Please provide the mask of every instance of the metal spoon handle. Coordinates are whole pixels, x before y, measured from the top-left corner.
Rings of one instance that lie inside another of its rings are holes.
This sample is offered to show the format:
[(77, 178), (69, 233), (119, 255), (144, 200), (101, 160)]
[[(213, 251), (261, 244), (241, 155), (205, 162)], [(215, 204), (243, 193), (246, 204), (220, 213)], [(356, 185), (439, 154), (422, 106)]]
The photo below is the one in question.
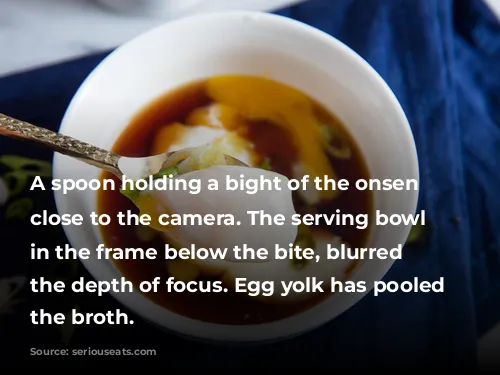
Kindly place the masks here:
[(86, 163), (108, 171), (118, 176), (122, 175), (118, 167), (119, 155), (113, 153), (65, 135), (21, 121), (0, 113), (0, 135), (4, 135), (13, 138), (31, 141), (48, 148), (56, 152), (76, 158)]

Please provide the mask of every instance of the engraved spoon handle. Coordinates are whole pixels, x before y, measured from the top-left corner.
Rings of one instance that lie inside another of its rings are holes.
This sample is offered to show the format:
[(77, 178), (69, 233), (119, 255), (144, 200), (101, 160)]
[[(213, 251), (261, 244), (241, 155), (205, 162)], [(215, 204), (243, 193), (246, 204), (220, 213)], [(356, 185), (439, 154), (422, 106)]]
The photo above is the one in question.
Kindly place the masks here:
[(31, 141), (48, 148), (56, 152), (76, 158), (86, 163), (108, 171), (121, 178), (122, 174), (118, 167), (119, 155), (78, 140), (68, 136), (18, 120), (0, 113), (0, 135), (4, 135), (13, 138)]

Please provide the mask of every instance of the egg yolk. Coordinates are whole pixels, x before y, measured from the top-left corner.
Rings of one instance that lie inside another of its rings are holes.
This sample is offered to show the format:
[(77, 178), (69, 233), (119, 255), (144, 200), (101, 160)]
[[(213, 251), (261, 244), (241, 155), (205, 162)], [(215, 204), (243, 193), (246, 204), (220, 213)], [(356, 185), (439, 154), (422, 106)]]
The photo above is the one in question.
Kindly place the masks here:
[(185, 127), (183, 124), (176, 122), (160, 128), (157, 132), (153, 141), (151, 148), (151, 154), (155, 155), (170, 151), (169, 150), (170, 146), (176, 142), (183, 135), (185, 131)]
[(140, 194), (136, 199), (134, 203), (139, 209), (141, 215), (149, 215), (151, 221), (149, 226), (154, 229), (160, 231), (164, 231), (167, 226), (161, 225), (159, 221), (160, 216), (169, 212), (169, 210), (155, 198), (149, 194)]
[[(327, 156), (323, 150), (320, 131), (320, 125), (314, 113), (312, 102), (307, 96), (292, 88), (266, 78), (233, 76), (220, 76), (208, 79), (206, 87), (209, 97), (216, 102), (234, 109), (244, 117), (253, 120), (268, 120), (289, 130), (298, 149), (300, 158), (311, 178), (328, 176), (332, 178), (337, 178)], [(336, 191), (324, 190), (320, 192), (325, 198), (332, 198), (336, 195)]]

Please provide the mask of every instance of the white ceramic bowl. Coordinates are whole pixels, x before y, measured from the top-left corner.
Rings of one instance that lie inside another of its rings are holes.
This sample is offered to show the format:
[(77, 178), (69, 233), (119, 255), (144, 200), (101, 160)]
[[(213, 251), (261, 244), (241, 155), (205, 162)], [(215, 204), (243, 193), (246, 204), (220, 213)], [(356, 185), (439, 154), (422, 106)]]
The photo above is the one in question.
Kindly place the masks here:
[[(265, 75), (294, 86), (313, 97), (337, 115), (348, 127), (362, 150), (373, 178), (418, 178), (418, 162), (412, 133), (404, 113), (393, 93), (379, 75), (358, 55), (336, 39), (314, 28), (293, 20), (270, 14), (247, 12), (226, 12), (190, 17), (166, 24), (142, 35), (120, 47), (104, 60), (89, 76), (75, 95), (64, 117), (60, 132), (109, 150), (135, 113), (161, 94), (187, 82), (211, 76), (225, 74)], [(168, 330), (201, 339), (237, 342), (249, 342), (278, 339), (311, 330), (336, 317), (361, 299), (367, 293), (337, 293), (315, 307), (298, 315), (272, 323), (249, 326), (234, 326), (211, 324), (189, 319), (158, 306), (138, 293), (112, 293), (119, 301), (144, 318)], [(418, 193), (413, 191), (388, 191), (374, 193), (375, 208), (387, 213), (415, 214)], [(66, 195), (56, 192), (56, 200), (59, 213), (82, 213), (87, 215), (96, 210), (96, 194), (92, 192), (74, 192)], [(97, 178), (101, 171), (68, 157), (56, 155), (54, 161), (54, 178)], [(403, 226), (373, 227), (368, 246), (390, 248), (405, 242), (410, 228)], [(97, 227), (87, 224), (80, 227), (66, 227), (65, 231), (73, 247), (94, 249), (102, 240)], [(370, 291), (374, 281), (380, 280), (393, 264), (393, 260), (370, 260), (362, 263), (353, 276), (355, 280), (366, 280)], [(97, 280), (111, 280), (121, 276), (112, 263), (92, 258), (81, 261)]]

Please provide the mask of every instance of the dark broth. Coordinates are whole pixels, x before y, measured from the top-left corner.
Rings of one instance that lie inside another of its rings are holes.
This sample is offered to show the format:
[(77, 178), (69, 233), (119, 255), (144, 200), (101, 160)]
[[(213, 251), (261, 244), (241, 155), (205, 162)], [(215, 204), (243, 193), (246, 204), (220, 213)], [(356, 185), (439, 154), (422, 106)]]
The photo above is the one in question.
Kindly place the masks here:
[[(149, 299), (162, 306), (181, 315), (198, 320), (215, 323), (238, 325), (265, 323), (289, 317), (315, 305), (330, 294), (324, 293), (305, 302), (288, 305), (273, 305), (261, 303), (242, 294), (232, 293), (169, 293), (164, 286), (160, 292), (145, 294)], [(188, 114), (195, 108), (209, 104), (210, 100), (206, 94), (204, 82), (195, 82), (179, 88), (156, 99), (137, 114), (123, 132), (115, 144), (112, 151), (125, 156), (141, 157), (151, 155), (151, 147), (156, 131), (161, 127), (177, 121), (182, 123)], [(287, 130), (265, 121), (253, 122), (244, 136), (251, 141), (259, 154), (272, 160), (272, 170), (291, 178), (291, 162), (297, 158), (297, 151)], [(368, 170), (358, 148), (351, 137), (337, 119), (318, 104), (314, 104), (318, 117), (337, 126), (349, 142), (352, 149), (352, 156), (349, 160), (329, 159), (339, 178), (350, 180), (350, 187), (358, 178), (369, 179)], [(159, 255), (163, 254), (165, 242), (159, 237), (146, 244), (139, 239), (133, 227), (119, 226), (116, 220), (112, 220), (111, 224), (101, 228), (106, 247), (118, 248), (133, 247), (146, 248), (153, 247), (157, 249)], [(165, 280), (169, 277), (164, 260), (160, 257), (156, 260), (114, 260), (115, 264), (125, 277), (136, 285), (145, 280), (152, 281), (156, 276)], [(343, 213), (355, 214), (371, 214), (372, 198), (371, 193), (351, 188), (329, 203), (316, 206), (316, 213), (333, 213), (337, 208)], [(118, 212), (132, 211), (138, 213), (137, 208), (118, 191), (109, 191), (98, 192), (98, 212), (109, 214), (113, 219)], [(370, 228), (360, 230), (350, 226), (328, 228), (336, 234), (342, 237), (353, 247), (360, 247), (365, 245)], [(112, 174), (105, 172), (101, 178), (113, 178), (119, 182)]]

